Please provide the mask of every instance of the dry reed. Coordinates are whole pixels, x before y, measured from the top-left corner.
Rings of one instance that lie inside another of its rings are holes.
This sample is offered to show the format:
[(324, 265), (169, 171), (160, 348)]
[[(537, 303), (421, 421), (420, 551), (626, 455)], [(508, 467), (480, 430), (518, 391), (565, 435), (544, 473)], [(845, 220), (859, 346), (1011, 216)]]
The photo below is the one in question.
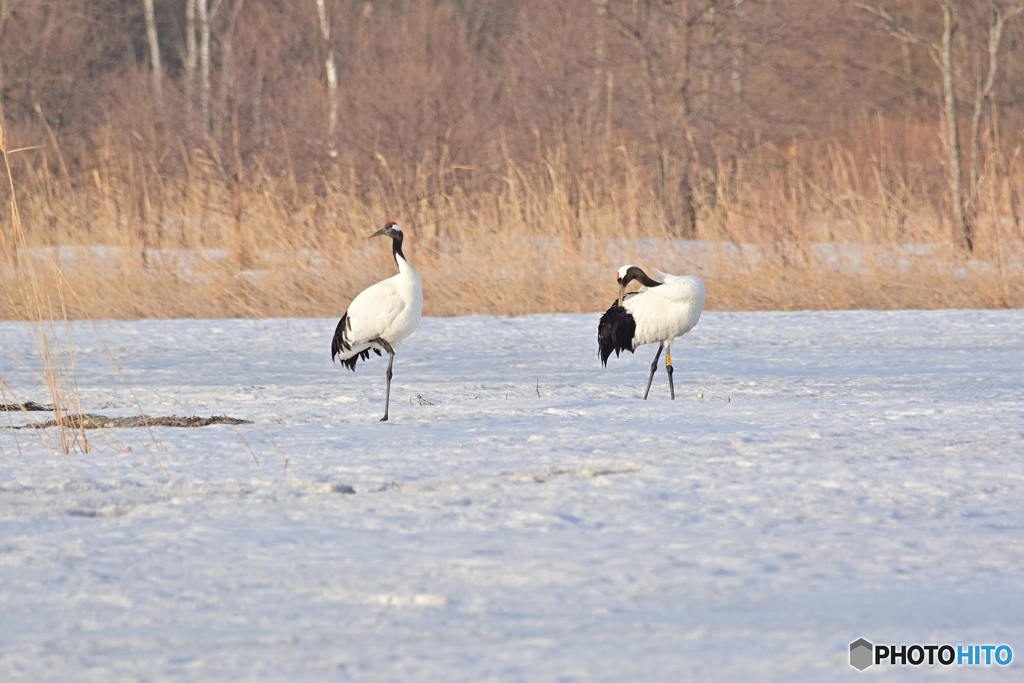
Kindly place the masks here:
[[(24, 311), (24, 319), (31, 321), (41, 366), (41, 380), (48, 390), (58, 441), (58, 451), (65, 456), (77, 450), (88, 454), (90, 447), (83, 425), (77, 416), (83, 413), (77, 389), (74, 368), (74, 349), (64, 302), (64, 285), (58, 268), (53, 271), (54, 280), (44, 282), (45, 272), (36, 267), (23, 225), (8, 155), (24, 150), (8, 150), (3, 117), (0, 109), (0, 155), (3, 159), (10, 192), (10, 236), (5, 236), (0, 230), (0, 250), (6, 263), (4, 283), (4, 296), (7, 301)], [(63, 320), (65, 336), (62, 340), (56, 329), (57, 319)]]
[(21, 201), (26, 228), (16, 216), (4, 226), (7, 266), (0, 275), (4, 319), (125, 318), (338, 316), (358, 290), (394, 270), (388, 250), (363, 238), (389, 218), (407, 227), (407, 254), (424, 279), (426, 316), (600, 311), (615, 294), (613, 272), (627, 261), (669, 272), (699, 274), (707, 281), (709, 310), (991, 307), (1024, 306), (1024, 253), (1017, 193), (1024, 180), (1020, 160), (990, 161), (983, 176), (975, 229), (975, 252), (969, 257), (956, 248), (942, 214), (896, 166), (824, 143), (795, 144), (787, 150), (765, 148), (715, 176), (730, 182), (704, 183), (697, 194), (695, 239), (680, 240), (645, 183), (632, 172), (626, 149), (611, 150), (594, 172), (574, 179), (556, 149), (531, 169), (508, 163), (500, 184), (471, 191), (456, 183), (457, 169), (439, 169), (436, 177), (390, 178), (390, 183), (357, 185), (341, 164), (308, 181), (253, 171), (229, 177), (201, 151), (182, 152), (184, 172), (180, 177), (160, 176), (151, 160), (103, 149), (87, 182), (73, 186), (66, 174), (51, 173), (45, 150), (19, 160), (32, 190)]

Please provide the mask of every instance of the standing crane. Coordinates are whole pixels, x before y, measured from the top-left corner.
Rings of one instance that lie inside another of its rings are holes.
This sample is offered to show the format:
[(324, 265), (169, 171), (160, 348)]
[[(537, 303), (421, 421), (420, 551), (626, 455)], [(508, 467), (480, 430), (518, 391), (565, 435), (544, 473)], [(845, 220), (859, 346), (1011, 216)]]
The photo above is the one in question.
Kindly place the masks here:
[(393, 255), (399, 270), (398, 274), (374, 284), (357, 295), (339, 321), (332, 342), (332, 361), (337, 357), (349, 370), (354, 371), (358, 360), (368, 360), (371, 349), (380, 357), (382, 349), (390, 355), (386, 376), (387, 382), (384, 417), (380, 420), (387, 422), (394, 355), (401, 343), (417, 328), (421, 317), (423, 301), (421, 280), (406, 260), (402, 252), (403, 232), (400, 225), (389, 221), (386, 226), (369, 237), (386, 236), (392, 239)]
[[(657, 271), (659, 279), (652, 279), (640, 268), (627, 264), (617, 271), (616, 278), (619, 285), (618, 299), (601, 317), (598, 329), (599, 355), (604, 367), (613, 350), (617, 358), (621, 351), (634, 352), (637, 347), (653, 343), (659, 343), (657, 354), (651, 366), (651, 371), (644, 396), (646, 401), (662, 350), (665, 350), (665, 362), (669, 380), (671, 397), (674, 401), (673, 368), (671, 362), (671, 345), (674, 340), (690, 331), (697, 323), (702, 312), (705, 298), (705, 285), (699, 277), (668, 275)], [(625, 293), (626, 286), (635, 279), (642, 285), (638, 292)]]

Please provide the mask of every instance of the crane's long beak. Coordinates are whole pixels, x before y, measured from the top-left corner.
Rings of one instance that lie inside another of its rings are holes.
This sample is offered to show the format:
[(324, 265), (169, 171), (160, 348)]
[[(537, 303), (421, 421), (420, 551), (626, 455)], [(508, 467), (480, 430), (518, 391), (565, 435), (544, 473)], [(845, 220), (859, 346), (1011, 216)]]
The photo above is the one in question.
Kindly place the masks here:
[(624, 292), (625, 288), (620, 282), (619, 286), (618, 305), (622, 306), (624, 298)]
[(387, 231), (386, 227), (379, 230), (367, 238), (367, 239), (371, 239), (374, 237), (385, 235)]

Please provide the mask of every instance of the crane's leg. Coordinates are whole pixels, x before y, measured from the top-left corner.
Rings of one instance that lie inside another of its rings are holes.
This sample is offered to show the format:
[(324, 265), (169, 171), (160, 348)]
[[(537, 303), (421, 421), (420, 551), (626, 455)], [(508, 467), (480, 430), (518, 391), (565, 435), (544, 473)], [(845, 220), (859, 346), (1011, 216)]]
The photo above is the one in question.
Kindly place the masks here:
[(389, 362), (386, 374), (386, 378), (387, 382), (386, 387), (385, 412), (380, 421), (388, 421), (388, 416), (391, 380), (393, 375), (392, 368), (394, 357), (393, 350), (389, 354)]
[(674, 400), (673, 367), (671, 363), (671, 355), (670, 346), (666, 347), (665, 356), (666, 369), (668, 374), (670, 389), (671, 399)]
[(385, 411), (383, 418), (379, 421), (388, 421), (388, 417), (390, 392), (390, 386), (393, 375), (392, 369), (394, 357), (394, 351), (388, 342), (379, 337), (370, 341), (382, 347), (385, 351), (389, 353), (389, 362), (386, 374), (386, 388)]
[(663, 345), (659, 344), (657, 354), (651, 366), (651, 371), (650, 375), (645, 392), (644, 396), (644, 400), (647, 400), (648, 394), (650, 389), (654, 374), (657, 368), (658, 361), (659, 361), (662, 350), (662, 346)]

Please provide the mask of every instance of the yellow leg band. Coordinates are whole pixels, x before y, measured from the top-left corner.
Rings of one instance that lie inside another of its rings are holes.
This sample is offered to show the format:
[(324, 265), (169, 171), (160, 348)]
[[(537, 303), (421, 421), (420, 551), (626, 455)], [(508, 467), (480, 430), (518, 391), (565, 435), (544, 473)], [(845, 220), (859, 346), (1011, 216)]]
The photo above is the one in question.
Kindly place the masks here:
[(669, 352), (666, 352), (665, 359), (666, 366), (671, 366), (671, 356)]

